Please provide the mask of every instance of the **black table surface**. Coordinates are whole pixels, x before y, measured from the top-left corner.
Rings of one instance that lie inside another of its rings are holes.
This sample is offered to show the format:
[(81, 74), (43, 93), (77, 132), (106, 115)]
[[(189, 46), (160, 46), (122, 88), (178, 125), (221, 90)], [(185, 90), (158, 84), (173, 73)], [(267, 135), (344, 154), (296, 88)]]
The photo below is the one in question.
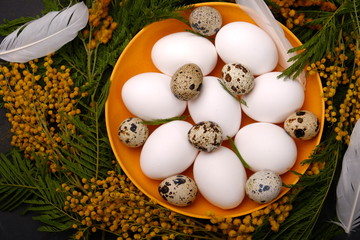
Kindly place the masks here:
[[(29, 214), (23, 214), (25, 206), (12, 212), (0, 212), (0, 240), (61, 240), (68, 239), (68, 233), (51, 233), (41, 232), (36, 229), (42, 224), (31, 219), (35, 215)], [(20, 17), (36, 16), (40, 15), (43, 8), (42, 0), (0, 0), (0, 25), (6, 19), (11, 20)], [(10, 125), (5, 116), (6, 110), (0, 108), (0, 152), (3, 153), (7, 152), (10, 148), (10, 142), (11, 136), (10, 131)], [(360, 239), (360, 231), (353, 233), (350, 238), (346, 238), (344, 235), (335, 237), (334, 240), (349, 239)], [(334, 201), (330, 201), (330, 207), (333, 212), (334, 205)], [(2, 39), (0, 35), (0, 42)]]

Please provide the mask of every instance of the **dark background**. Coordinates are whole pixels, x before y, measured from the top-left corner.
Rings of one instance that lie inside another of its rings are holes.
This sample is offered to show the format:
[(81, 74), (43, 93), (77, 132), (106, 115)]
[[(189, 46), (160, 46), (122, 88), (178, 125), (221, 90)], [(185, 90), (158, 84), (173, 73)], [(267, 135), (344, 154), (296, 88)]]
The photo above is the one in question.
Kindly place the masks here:
[[(40, 232), (36, 229), (42, 224), (31, 219), (35, 215), (23, 213), (27, 206), (24, 206), (13, 212), (0, 212), (0, 240), (63, 240), (68, 239), (68, 233), (50, 233)], [(43, 8), (42, 0), (0, 0), (0, 24), (2, 24), (4, 19), (12, 20), (22, 16), (23, 17), (41, 16), (41, 12)], [(10, 148), (9, 144), (11, 136), (9, 129), (10, 129), (10, 125), (5, 116), (6, 110), (0, 108), (0, 153), (6, 153)], [(324, 220), (328, 219), (329, 215), (334, 212), (335, 202), (333, 199), (328, 199), (325, 209), (329, 209), (323, 215)], [(344, 235), (336, 237), (332, 240), (353, 239), (351, 240), (360, 239), (360, 231), (354, 233), (348, 238)], [(0, 36), (0, 41), (4, 38)]]

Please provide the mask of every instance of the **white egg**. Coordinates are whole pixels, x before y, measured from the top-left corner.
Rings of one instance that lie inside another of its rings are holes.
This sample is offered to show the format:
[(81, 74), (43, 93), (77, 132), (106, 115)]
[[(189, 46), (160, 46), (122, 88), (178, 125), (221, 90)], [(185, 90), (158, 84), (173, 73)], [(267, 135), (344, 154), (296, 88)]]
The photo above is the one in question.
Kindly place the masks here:
[(215, 45), (220, 58), (226, 63), (239, 63), (249, 69), (252, 74), (257, 75), (272, 71), (276, 66), (278, 62), (278, 54), (276, 46), (272, 39), (264, 30), (257, 26), (247, 22), (237, 21), (226, 24), (222, 27), (217, 34), (215, 40)]
[(236, 154), (228, 148), (222, 146), (216, 151), (210, 153), (204, 152), (200, 152), (196, 158), (194, 163), (193, 170), (194, 179), (202, 196), (215, 206), (224, 209), (230, 209), (238, 206), (242, 202), (245, 195), (245, 186), (247, 178), (245, 169)]
[(191, 63), (198, 65), (202, 71), (203, 75), (207, 75), (215, 68), (217, 61), (217, 53), (214, 44), (208, 39), (189, 32), (178, 32), (176, 33), (170, 34), (158, 40), (154, 45), (151, 52), (151, 57), (154, 64), (161, 72), (171, 76), (183, 65)]
[(219, 82), (219, 78), (212, 76), (204, 76), (202, 87), (199, 95), (196, 99), (188, 101), (188, 109), (191, 116), (195, 123), (203, 121), (210, 121), (214, 122), (218, 124), (222, 130), (223, 134), (223, 139), (227, 139), (227, 136), (233, 137), (236, 134), (240, 127), (241, 121), (241, 116), (242, 116), (240, 103), (225, 90)]
[(179, 116), (185, 111), (187, 103), (178, 99), (177, 99), (171, 91), (170, 86), (171, 77), (161, 73), (151, 72), (147, 72), (136, 75), (127, 80), (122, 88), (122, 99), (127, 109), (134, 115), (144, 120), (164, 119)]
[(241, 98), (247, 103), (242, 109), (246, 115), (257, 121), (275, 123), (283, 122), (290, 114), (301, 108), (304, 102), (305, 95), (303, 86), (297, 81), (282, 77), (278, 78), (281, 72), (269, 72), (271, 73), (266, 73), (255, 78), (255, 85), (251, 92)]
[(234, 142), (242, 157), (249, 166), (252, 171), (256, 172), (262, 170), (270, 170), (280, 175), (288, 171), (295, 163), (297, 156), (297, 148), (294, 141), (285, 131), (285, 130), (277, 125), (270, 123), (257, 123), (249, 124), (241, 128), (235, 137)]
[(187, 134), (192, 126), (189, 122), (177, 120), (175, 121), (169, 122), (162, 125), (152, 132), (143, 146), (140, 156), (140, 166), (143, 173), (148, 177), (154, 179), (164, 179), (170, 176), (178, 174), (186, 170), (193, 163), (198, 151), (198, 150), (191, 145), (188, 140)]

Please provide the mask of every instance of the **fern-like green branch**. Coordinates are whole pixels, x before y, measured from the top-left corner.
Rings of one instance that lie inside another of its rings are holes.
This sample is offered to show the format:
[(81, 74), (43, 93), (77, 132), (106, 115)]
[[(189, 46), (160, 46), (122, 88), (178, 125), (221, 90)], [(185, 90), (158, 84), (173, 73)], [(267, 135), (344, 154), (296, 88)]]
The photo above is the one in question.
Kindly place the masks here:
[(33, 162), (30, 162), (30, 160), (24, 159), (20, 152), (17, 149), (13, 149), (10, 153), (11, 157), (4, 154), (0, 154), (0, 211), (11, 211), (15, 209), (22, 204), (23, 200), (29, 199), (33, 196), (33, 192), (37, 190), (37, 188), (35, 185), (35, 180), (33, 176), (37, 176), (37, 169)]
[[(349, 21), (349, 19), (355, 19), (351, 16), (358, 16), (359, 6), (360, 5), (359, 1), (352, 1), (349, 0), (345, 1), (340, 1), (341, 3), (339, 7), (333, 12), (319, 11), (305, 12), (314, 16), (314, 20), (307, 24), (310, 25), (321, 25), (322, 27), (319, 31), (315, 32), (307, 30), (308, 39), (303, 36), (306, 40), (301, 46), (289, 50), (289, 52), (300, 52), (289, 60), (294, 63), (289, 68), (285, 69), (281, 75), (291, 78), (296, 79), (308, 64), (316, 61), (324, 57), (329, 53), (333, 52), (339, 41), (341, 41), (343, 30), (347, 29), (349, 33), (356, 28), (353, 21)], [(303, 32), (298, 33), (300, 36)]]

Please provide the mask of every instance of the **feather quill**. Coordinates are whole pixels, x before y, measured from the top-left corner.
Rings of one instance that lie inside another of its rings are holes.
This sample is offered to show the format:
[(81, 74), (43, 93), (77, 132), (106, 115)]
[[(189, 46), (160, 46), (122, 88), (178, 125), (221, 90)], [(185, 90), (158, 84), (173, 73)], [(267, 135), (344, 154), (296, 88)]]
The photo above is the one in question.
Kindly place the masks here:
[(87, 6), (82, 1), (72, 6), (59, 11), (50, 12), (38, 19), (25, 24), (7, 36), (0, 44), (0, 58), (10, 62), (17, 62), (21, 63), (45, 56), (60, 49), (62, 46), (71, 41), (77, 36), (78, 32), (86, 26), (88, 20), (89, 14)]
[(352, 132), (349, 146), (345, 153), (342, 164), (342, 168), (336, 190), (337, 197), (336, 210), (338, 218), (340, 222), (337, 222), (344, 230), (348, 234), (358, 226), (360, 225), (360, 157), (360, 120), (358, 120)]
[[(280, 67), (284, 70), (292, 65), (291, 61), (289, 61), (290, 58), (296, 55), (296, 53), (289, 53), (288, 51), (293, 47), (286, 37), (284, 32), (281, 26), (277, 21), (270, 10), (266, 4), (263, 0), (235, 0), (241, 9), (253, 19), (258, 26), (268, 33), (275, 43), (278, 49), (279, 63)], [(306, 78), (304, 72), (296, 79), (305, 87), (306, 82)]]

